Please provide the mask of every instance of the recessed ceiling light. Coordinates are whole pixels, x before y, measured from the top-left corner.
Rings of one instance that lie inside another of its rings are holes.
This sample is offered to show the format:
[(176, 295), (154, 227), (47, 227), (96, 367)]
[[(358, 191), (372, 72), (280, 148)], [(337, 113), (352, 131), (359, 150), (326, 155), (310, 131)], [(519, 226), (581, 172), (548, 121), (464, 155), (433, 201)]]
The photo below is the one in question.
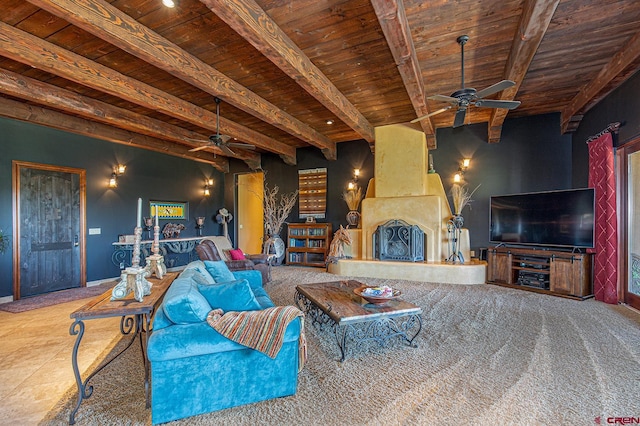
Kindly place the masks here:
[(162, 0), (163, 5), (165, 5), (167, 7), (171, 8), (175, 7), (175, 2), (172, 0)]
[(326, 123), (327, 125), (331, 125), (335, 123), (334, 122), (333, 120), (327, 120)]

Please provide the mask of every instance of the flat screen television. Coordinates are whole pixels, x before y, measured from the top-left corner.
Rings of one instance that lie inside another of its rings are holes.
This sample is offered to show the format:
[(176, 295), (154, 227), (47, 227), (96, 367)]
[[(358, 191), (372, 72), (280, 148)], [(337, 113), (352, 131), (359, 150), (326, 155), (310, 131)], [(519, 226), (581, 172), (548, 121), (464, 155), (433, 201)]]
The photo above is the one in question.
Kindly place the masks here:
[(494, 196), (490, 196), (490, 242), (495, 243), (559, 247), (592, 248), (594, 244), (595, 194), (594, 189), (590, 188)]

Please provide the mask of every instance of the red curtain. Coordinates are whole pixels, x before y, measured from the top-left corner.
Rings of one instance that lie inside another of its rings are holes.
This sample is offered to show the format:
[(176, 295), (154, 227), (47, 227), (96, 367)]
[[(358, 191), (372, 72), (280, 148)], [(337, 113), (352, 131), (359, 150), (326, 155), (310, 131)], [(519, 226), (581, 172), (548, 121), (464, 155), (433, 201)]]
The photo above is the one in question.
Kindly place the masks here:
[(594, 296), (597, 300), (613, 304), (618, 303), (617, 286), (617, 268), (618, 262), (617, 251), (618, 243), (617, 230), (616, 189), (614, 167), (613, 138), (610, 132), (604, 132), (604, 134), (589, 143), (589, 187), (595, 188), (596, 203), (595, 216), (595, 239), (593, 277)]

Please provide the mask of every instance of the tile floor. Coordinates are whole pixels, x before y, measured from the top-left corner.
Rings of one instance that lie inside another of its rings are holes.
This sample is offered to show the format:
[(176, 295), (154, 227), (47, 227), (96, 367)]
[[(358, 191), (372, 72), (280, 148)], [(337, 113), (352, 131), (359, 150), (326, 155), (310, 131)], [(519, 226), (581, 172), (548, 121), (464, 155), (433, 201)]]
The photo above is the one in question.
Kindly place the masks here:
[[(0, 311), (0, 424), (25, 425), (37, 425), (70, 387), (75, 386), (75, 380), (72, 369), (71, 356), (76, 336), (69, 335), (69, 329), (71, 324), (70, 313), (88, 302), (89, 298), (16, 314)], [(85, 321), (85, 332), (79, 351), (78, 359), (80, 371), (84, 372), (106, 349), (110, 349), (118, 340), (120, 322), (119, 318), (105, 318)]]

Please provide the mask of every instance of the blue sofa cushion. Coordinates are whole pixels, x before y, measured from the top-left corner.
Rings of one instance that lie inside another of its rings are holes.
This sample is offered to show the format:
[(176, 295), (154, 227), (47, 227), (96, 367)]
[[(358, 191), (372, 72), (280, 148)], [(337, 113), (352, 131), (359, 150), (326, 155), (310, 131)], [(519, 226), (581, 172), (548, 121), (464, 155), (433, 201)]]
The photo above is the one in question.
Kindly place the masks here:
[(263, 308), (257, 300), (247, 280), (236, 280), (224, 283), (219, 283), (208, 285), (198, 284), (198, 289), (210, 305), (212, 309), (221, 308), (224, 312), (233, 311), (238, 311), (257, 310)]
[(211, 284), (215, 283), (214, 279), (211, 276), (207, 270), (204, 262), (200, 260), (196, 260), (191, 262), (187, 264), (183, 272), (185, 271), (194, 270), (200, 273), (207, 283)]
[(162, 306), (164, 314), (169, 320), (175, 324), (184, 324), (201, 322), (206, 320), (207, 314), (211, 311), (211, 307), (207, 301), (198, 290), (197, 285), (191, 278), (186, 278), (179, 276), (171, 285), (165, 294)]
[(206, 260), (204, 262), (206, 269), (216, 283), (221, 282), (227, 282), (235, 280), (235, 278), (233, 274), (228, 268), (224, 261), (212, 261)]
[[(248, 348), (222, 336), (206, 322), (195, 324), (174, 325), (154, 332), (150, 336), (147, 354), (151, 362), (157, 362), (178, 359), (231, 351), (242, 351)], [(300, 331), (300, 320), (296, 319), (289, 324), (286, 330), (284, 338), (284, 343), (294, 342), (297, 348)], [(260, 354), (268, 359), (268, 355)]]

